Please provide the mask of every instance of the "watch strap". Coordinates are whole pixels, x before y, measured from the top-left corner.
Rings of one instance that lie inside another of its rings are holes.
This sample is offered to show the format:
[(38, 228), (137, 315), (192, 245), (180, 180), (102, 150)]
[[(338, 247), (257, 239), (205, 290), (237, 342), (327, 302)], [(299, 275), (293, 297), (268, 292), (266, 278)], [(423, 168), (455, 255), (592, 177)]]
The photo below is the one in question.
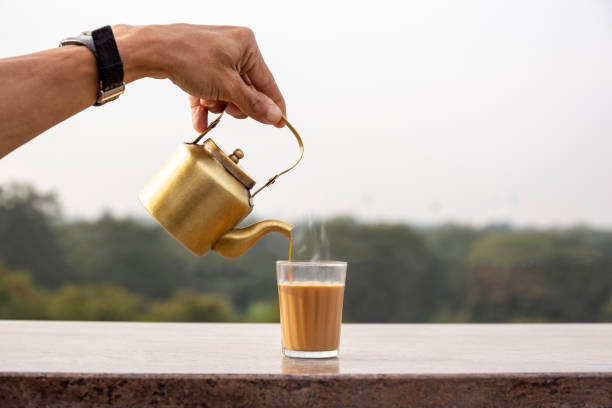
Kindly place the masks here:
[(125, 90), (123, 65), (111, 27), (107, 25), (92, 31), (91, 34), (93, 40), (99, 75), (99, 94), (98, 99), (95, 105), (98, 106), (110, 101), (118, 98)]
[(105, 26), (91, 32), (86, 31), (77, 36), (64, 39), (60, 42), (60, 46), (73, 45), (86, 46), (94, 55), (98, 69), (99, 81), (98, 97), (94, 106), (99, 106), (116, 99), (123, 93), (125, 89), (123, 65), (119, 53), (112, 30), (110, 26)]

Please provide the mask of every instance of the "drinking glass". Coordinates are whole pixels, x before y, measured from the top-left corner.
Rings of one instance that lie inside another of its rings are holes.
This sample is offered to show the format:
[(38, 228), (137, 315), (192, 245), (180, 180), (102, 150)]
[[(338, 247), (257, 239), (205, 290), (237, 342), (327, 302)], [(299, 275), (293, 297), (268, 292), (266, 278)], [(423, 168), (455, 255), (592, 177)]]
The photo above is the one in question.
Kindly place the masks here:
[(299, 358), (329, 358), (338, 356), (343, 301), (347, 263), (337, 261), (303, 262), (277, 261), (276, 266), (282, 336), (282, 351), (285, 356)]

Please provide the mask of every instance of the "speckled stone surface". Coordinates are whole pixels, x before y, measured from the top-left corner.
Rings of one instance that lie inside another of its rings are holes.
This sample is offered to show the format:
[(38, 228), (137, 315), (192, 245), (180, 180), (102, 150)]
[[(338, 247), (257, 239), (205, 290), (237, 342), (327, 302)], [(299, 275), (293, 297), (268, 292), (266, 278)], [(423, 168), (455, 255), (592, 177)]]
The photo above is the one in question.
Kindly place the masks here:
[(319, 361), (289, 359), (280, 355), (280, 330), (278, 325), (45, 322), (0, 321), (0, 407), (326, 407), (431, 407), (435, 406), (454, 407), (612, 407), (612, 324), (567, 325), (343, 325), (340, 358)]
[(342, 375), (338, 376), (296, 375), (197, 375), (193, 374), (173, 375), (137, 375), (55, 374), (16, 373), (8, 375), (0, 375), (0, 407), (139, 407), (144, 406), (169, 407), (428, 407), (612, 407), (612, 375), (590, 374), (448, 375)]

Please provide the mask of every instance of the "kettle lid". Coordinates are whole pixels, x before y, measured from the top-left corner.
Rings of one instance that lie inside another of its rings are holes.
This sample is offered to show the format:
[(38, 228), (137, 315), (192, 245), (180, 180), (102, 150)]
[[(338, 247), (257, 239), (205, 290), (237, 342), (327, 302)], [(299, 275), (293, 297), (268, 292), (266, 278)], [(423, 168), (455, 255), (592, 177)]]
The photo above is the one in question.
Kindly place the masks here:
[(215, 142), (209, 138), (203, 143), (203, 148), (213, 155), (220, 164), (249, 190), (256, 184), (254, 180), (247, 175), (237, 164), (240, 159), (244, 157), (244, 152), (240, 149), (234, 150), (233, 155), (227, 156)]

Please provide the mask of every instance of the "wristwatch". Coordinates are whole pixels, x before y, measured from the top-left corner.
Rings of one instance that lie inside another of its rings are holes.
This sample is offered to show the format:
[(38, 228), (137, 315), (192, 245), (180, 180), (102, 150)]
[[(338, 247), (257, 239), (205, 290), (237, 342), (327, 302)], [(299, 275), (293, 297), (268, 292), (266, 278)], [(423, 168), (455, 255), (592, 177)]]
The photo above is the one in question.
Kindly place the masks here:
[(60, 46), (75, 45), (86, 46), (94, 55), (96, 59), (99, 77), (99, 87), (97, 100), (94, 106), (100, 106), (116, 99), (125, 91), (124, 73), (123, 66), (111, 27), (107, 25), (92, 31), (86, 31), (75, 37), (69, 37), (60, 41)]

